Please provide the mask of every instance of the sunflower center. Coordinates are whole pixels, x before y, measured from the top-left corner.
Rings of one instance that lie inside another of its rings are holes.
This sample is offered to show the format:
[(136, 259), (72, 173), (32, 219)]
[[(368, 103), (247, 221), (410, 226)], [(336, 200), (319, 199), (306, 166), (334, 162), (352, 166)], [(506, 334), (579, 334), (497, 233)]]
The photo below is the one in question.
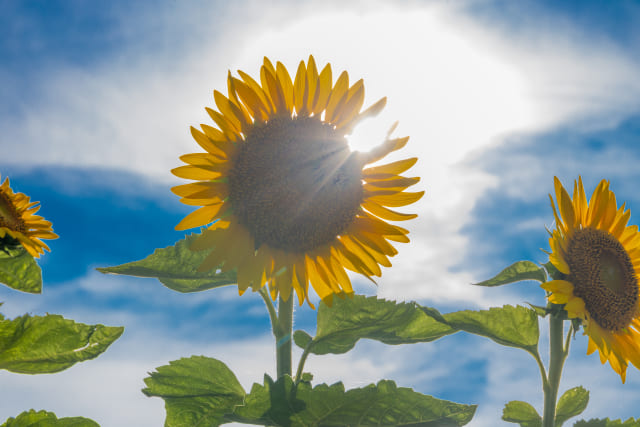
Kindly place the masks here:
[(26, 230), (24, 222), (15, 207), (12, 200), (4, 192), (0, 190), (0, 227), (4, 227), (14, 231), (23, 232)]
[(611, 234), (602, 230), (588, 228), (580, 230), (576, 230), (568, 245), (566, 258), (570, 271), (569, 279), (574, 285), (574, 294), (584, 300), (586, 309), (592, 318), (601, 326), (610, 331), (616, 331), (628, 326), (637, 313), (638, 295), (638, 281), (630, 257), (622, 244)]
[(331, 126), (314, 117), (297, 118), (277, 117), (265, 123), (257, 123), (240, 146), (229, 174), (229, 197), (238, 220), (250, 231), (258, 248), (262, 243), (289, 252), (305, 252), (330, 242), (352, 223), (363, 199), (362, 176), (362, 165), (350, 150), (346, 139)]

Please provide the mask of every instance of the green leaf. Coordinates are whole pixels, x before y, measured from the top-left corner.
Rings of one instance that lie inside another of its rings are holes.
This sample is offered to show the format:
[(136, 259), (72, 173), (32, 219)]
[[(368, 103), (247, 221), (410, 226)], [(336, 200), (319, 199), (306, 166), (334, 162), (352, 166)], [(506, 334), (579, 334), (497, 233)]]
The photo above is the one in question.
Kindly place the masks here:
[(591, 419), (587, 421), (581, 420), (575, 423), (573, 427), (640, 427), (640, 418), (636, 419), (630, 418), (625, 421), (624, 422), (618, 419), (616, 420), (611, 420), (608, 418), (603, 419)]
[(37, 374), (58, 372), (68, 368), (78, 362), (95, 358), (106, 350), (124, 331), (124, 327), (108, 327), (101, 325), (87, 325), (66, 319), (59, 315), (33, 316), (25, 315), (12, 320), (7, 320), (0, 316), (0, 369), (4, 369), (18, 373)]
[(159, 367), (144, 380), (147, 387), (141, 391), (148, 396), (157, 396), (164, 399), (167, 414), (165, 425), (173, 427), (182, 427), (218, 425), (222, 422), (224, 414), (232, 412), (234, 406), (242, 404), (245, 394), (244, 390), (233, 373), (225, 364), (218, 360), (201, 356), (193, 356), (172, 362), (168, 365)]
[[(353, 348), (358, 340), (362, 338), (372, 339), (388, 344), (403, 344), (423, 342), (428, 342), (456, 332), (454, 328), (426, 314), (424, 310), (414, 302), (408, 303), (401, 303), (359, 295), (343, 298), (335, 298), (331, 308), (323, 303), (318, 307), (317, 322), (317, 332), (309, 351), (315, 354), (325, 354), (330, 353), (339, 354), (344, 353)], [(307, 343), (298, 333), (298, 340), (294, 333), (294, 339), (297, 345), (305, 347)]]
[(0, 427), (99, 427), (99, 424), (92, 420), (81, 417), (73, 417), (57, 418), (54, 413), (42, 410), (37, 412), (32, 409), (31, 410), (23, 412), (15, 418), (12, 417), (6, 420)]
[(21, 291), (31, 293), (41, 293), (42, 289), (42, 279), (41, 270), (35, 260), (24, 248), (20, 247), (19, 249), (8, 251), (10, 253), (0, 252), (0, 283), (5, 284), (11, 288)]
[(294, 341), (298, 347), (305, 349), (307, 346), (313, 339), (309, 334), (302, 330), (296, 330), (293, 335)]
[(580, 386), (568, 390), (562, 395), (558, 401), (556, 408), (556, 414), (555, 427), (559, 427), (570, 418), (578, 415), (584, 411), (587, 406), (589, 399), (589, 391)]
[(244, 406), (237, 407), (233, 413), (226, 416), (227, 421), (232, 421), (255, 424), (283, 426), (366, 426), (370, 425), (383, 426), (461, 426), (466, 424), (472, 419), (477, 405), (465, 405), (439, 399), (418, 393), (408, 388), (399, 388), (393, 381), (385, 380), (361, 388), (345, 391), (342, 382), (330, 385), (323, 384), (313, 387), (307, 383), (299, 383), (294, 395), (291, 377), (285, 376), (274, 383), (267, 376), (264, 385), (254, 384), (250, 394), (246, 397)]
[(520, 401), (511, 401), (506, 404), (503, 410), (502, 420), (510, 422), (517, 423), (522, 427), (541, 427), (542, 423), (542, 419), (533, 406), (526, 402)]
[(521, 348), (533, 354), (537, 351), (537, 346), (539, 338), (539, 331), (538, 318), (535, 310), (520, 306), (513, 307), (506, 305), (501, 308), (495, 307), (488, 310), (473, 311), (469, 310), (454, 312), (443, 315), (447, 322), (454, 328), (478, 335), (487, 337), (502, 345)]
[(508, 284), (520, 281), (529, 280), (534, 280), (542, 283), (546, 282), (547, 277), (544, 269), (529, 261), (519, 261), (506, 268), (494, 277), (488, 280), (477, 283), (474, 285), (481, 286), (485, 286), (490, 287)]
[(202, 272), (197, 270), (210, 251), (192, 251), (188, 248), (200, 234), (193, 234), (177, 242), (172, 246), (156, 249), (154, 253), (142, 260), (128, 263), (117, 266), (104, 268), (97, 268), (99, 272), (141, 277), (156, 278), (164, 285), (173, 290), (184, 293), (197, 292), (237, 283), (235, 270), (224, 273), (213, 270)]

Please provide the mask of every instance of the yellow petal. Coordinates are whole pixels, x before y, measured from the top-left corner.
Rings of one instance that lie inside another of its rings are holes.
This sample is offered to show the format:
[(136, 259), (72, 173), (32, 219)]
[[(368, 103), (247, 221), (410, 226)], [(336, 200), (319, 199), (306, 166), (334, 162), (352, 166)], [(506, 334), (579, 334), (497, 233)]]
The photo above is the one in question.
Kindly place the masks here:
[(314, 103), (316, 98), (316, 94), (318, 90), (319, 76), (314, 58), (310, 55), (308, 60), (307, 67), (307, 77), (307, 103), (304, 109), (309, 113), (314, 113)]
[(323, 112), (326, 108), (329, 97), (331, 95), (332, 81), (332, 73), (330, 64), (327, 64), (318, 77), (316, 90), (314, 96), (312, 111), (314, 115), (318, 115)]
[(307, 75), (306, 68), (304, 61), (300, 61), (296, 74), (293, 85), (294, 106), (297, 114), (300, 115), (307, 115), (306, 106), (308, 95)]
[[(190, 128), (191, 134), (196, 142), (206, 151), (216, 156), (223, 158), (227, 157), (226, 153), (216, 145), (207, 134), (202, 133), (193, 127)], [(216, 129), (215, 131), (219, 133), (221, 137), (225, 138), (222, 133)], [(202, 125), (203, 129), (207, 125)], [(215, 128), (207, 127), (210, 129), (214, 129)], [(214, 135), (216, 133), (211, 133)]]
[(338, 78), (330, 94), (327, 104), (325, 116), (325, 120), (333, 124), (334, 113), (339, 105), (344, 102), (348, 91), (349, 86), (349, 82), (348, 73), (345, 71), (343, 71)]
[(375, 177), (379, 174), (384, 174), (397, 175), (407, 170), (413, 166), (417, 161), (417, 157), (412, 157), (414, 158), (410, 158), (375, 167), (371, 167), (363, 170), (363, 178)]
[(221, 205), (212, 205), (208, 206), (205, 206), (191, 213), (184, 218), (175, 228), (177, 230), (184, 230), (205, 225), (209, 223), (213, 220), (220, 209)]
[(171, 173), (178, 177), (186, 179), (197, 180), (209, 180), (218, 178), (222, 176), (221, 172), (212, 170), (209, 168), (199, 167), (197, 166), (187, 165), (172, 169)]
[(286, 110), (290, 112), (293, 111), (293, 84), (290, 76), (286, 68), (281, 62), (277, 62), (276, 67), (276, 77), (279, 84), (282, 89), (286, 106)]
[(408, 205), (413, 203), (417, 201), (424, 195), (424, 191), (419, 192), (406, 192), (394, 193), (386, 195), (375, 195), (367, 198), (374, 202), (384, 206), (395, 207), (399, 207)]

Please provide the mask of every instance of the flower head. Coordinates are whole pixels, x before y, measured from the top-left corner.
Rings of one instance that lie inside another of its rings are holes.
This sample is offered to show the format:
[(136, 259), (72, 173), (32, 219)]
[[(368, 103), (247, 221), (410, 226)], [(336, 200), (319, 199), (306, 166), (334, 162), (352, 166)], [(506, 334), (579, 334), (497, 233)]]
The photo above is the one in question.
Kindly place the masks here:
[(558, 211), (550, 195), (556, 226), (549, 241), (552, 251), (549, 261), (562, 273), (562, 278), (545, 283), (541, 286), (551, 293), (549, 301), (556, 304), (563, 304), (569, 318), (580, 319), (584, 326), (584, 332), (589, 338), (587, 355), (599, 350), (601, 363), (608, 361), (624, 382), (628, 362), (640, 369), (640, 323), (638, 274), (640, 270), (640, 234), (637, 226), (627, 225), (630, 215), (624, 204), (618, 208), (615, 195), (609, 188), (609, 181), (602, 180), (587, 203), (581, 177), (575, 182), (572, 199), (556, 177), (555, 189)]
[(187, 164), (172, 171), (176, 176), (197, 181), (172, 188), (185, 204), (201, 207), (184, 218), (175, 228), (184, 229), (207, 225), (206, 229), (192, 246), (192, 250), (212, 250), (199, 269), (237, 270), (238, 287), (241, 294), (249, 287), (256, 290), (267, 284), (273, 299), (280, 294), (286, 301), (294, 289), (301, 305), (307, 298), (309, 283), (326, 303), (331, 303), (333, 296), (354, 293), (345, 268), (370, 278), (381, 275), (380, 266), (390, 266), (389, 258), (398, 252), (388, 241), (408, 242), (408, 230), (386, 222), (412, 219), (417, 215), (400, 213), (388, 208), (408, 205), (418, 200), (425, 192), (404, 192), (408, 187), (418, 182), (420, 178), (408, 178), (398, 175), (414, 165), (417, 159), (412, 158), (372, 167), (366, 166), (403, 147), (409, 138), (387, 138), (382, 144), (368, 153), (351, 152), (345, 137), (361, 119), (379, 113), (387, 102), (385, 97), (363, 111), (364, 87), (361, 79), (350, 87), (348, 73), (342, 72), (334, 84), (330, 63), (319, 72), (311, 55), (307, 63), (300, 61), (294, 80), (280, 61), (274, 66), (266, 57), (260, 71), (260, 83), (242, 71), (238, 71), (240, 78), (228, 76), (228, 97), (214, 90), (214, 98), (218, 111), (206, 108), (217, 127), (201, 124), (202, 132), (191, 127), (192, 136), (206, 152), (185, 155), (180, 158)]
[(39, 239), (55, 239), (59, 237), (52, 230), (50, 222), (35, 214), (40, 209), (39, 202), (31, 202), (29, 197), (22, 193), (14, 193), (10, 187), (9, 179), (7, 177), (0, 186), (0, 249), (4, 250), (21, 245), (34, 257), (38, 257), (50, 248)]

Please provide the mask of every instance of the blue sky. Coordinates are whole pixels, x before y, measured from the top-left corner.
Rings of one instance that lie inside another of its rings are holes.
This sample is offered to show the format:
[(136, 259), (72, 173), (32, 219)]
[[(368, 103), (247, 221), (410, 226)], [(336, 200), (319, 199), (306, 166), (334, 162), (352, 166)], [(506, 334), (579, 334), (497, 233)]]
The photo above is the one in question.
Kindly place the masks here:
[[(27, 376), (1, 372), (0, 420), (32, 407), (66, 416), (85, 415), (106, 426), (157, 426), (164, 420), (163, 402), (140, 394), (146, 372), (180, 357), (201, 353), (228, 362), (247, 390), (266, 371), (273, 374), (272, 340), (261, 299), (251, 292), (239, 298), (234, 287), (190, 295), (177, 294), (150, 280), (100, 275), (93, 268), (137, 260), (185, 235), (172, 229), (188, 211), (168, 189), (179, 181), (169, 174), (181, 154), (200, 150), (189, 135), (189, 126), (209, 122), (203, 107), (213, 106), (212, 89), (224, 89), (227, 70), (241, 69), (255, 76), (264, 54), (292, 68), (312, 53), (319, 63), (331, 62), (335, 71), (347, 69), (352, 79), (364, 77), (368, 105), (386, 94), (390, 102), (377, 120), (363, 123), (352, 139), (355, 148), (378, 142), (395, 119), (401, 122), (396, 134), (412, 136), (401, 157), (419, 156), (414, 172), (427, 194), (414, 208), (421, 216), (410, 224), (412, 243), (398, 246), (400, 252), (375, 288), (356, 278), (357, 291), (399, 300), (415, 300), (443, 311), (542, 301), (542, 292), (533, 283), (489, 290), (470, 287), (520, 258), (545, 263), (546, 231), (553, 221), (548, 201), (555, 174), (568, 185), (580, 174), (589, 190), (603, 178), (609, 179), (619, 201), (627, 201), (633, 223), (640, 223), (640, 197), (637, 193), (640, 128), (640, 6), (635, 2), (482, 1), (444, 2), (277, 1), (199, 2), (109, 2), (102, 5), (81, 1), (0, 2), (0, 174), (11, 178), (13, 188), (42, 202), (42, 213), (61, 237), (50, 244), (53, 251), (40, 259), (45, 282), (43, 295), (32, 296), (0, 288), (4, 315), (59, 313), (81, 322), (126, 326), (125, 334), (104, 355), (56, 375)], [(363, 341), (348, 355), (311, 358), (307, 365), (319, 383), (343, 380), (349, 388), (386, 378), (436, 397), (481, 405), (471, 426), (495, 426), (504, 403), (515, 398), (542, 406), (537, 368), (527, 355), (480, 338), (458, 334), (430, 344), (394, 347)], [(586, 339), (578, 335), (560, 389), (583, 385), (591, 391), (591, 402), (583, 417), (639, 417), (632, 404), (640, 399), (640, 372), (630, 367), (626, 385), (594, 356), (586, 356)], [(314, 312), (305, 307), (297, 311), (296, 326), (312, 332)]]

